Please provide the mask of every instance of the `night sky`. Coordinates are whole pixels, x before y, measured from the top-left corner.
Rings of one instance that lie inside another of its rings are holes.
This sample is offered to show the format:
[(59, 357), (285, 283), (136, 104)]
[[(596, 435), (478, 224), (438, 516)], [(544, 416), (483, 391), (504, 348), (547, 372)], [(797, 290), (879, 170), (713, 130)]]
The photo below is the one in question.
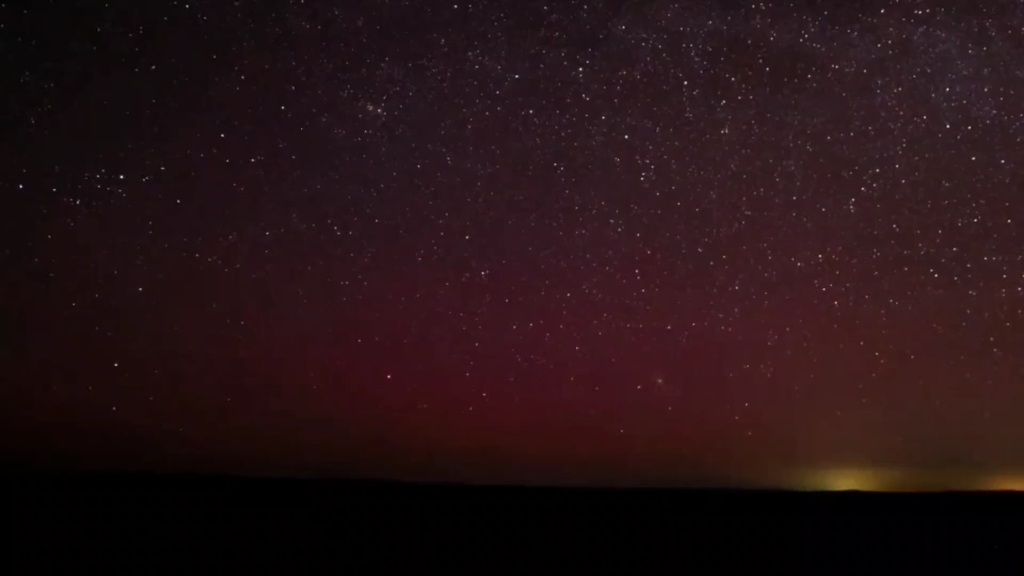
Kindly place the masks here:
[(3, 308), (15, 342), (3, 354), (3, 452), (37, 464), (102, 468), (376, 476), (476, 481), (624, 484), (760, 483), (822, 470), (944, 470), (1006, 476), (1024, 461), (1024, 2), (827, 2), (307, 1), (37, 2), (29, 8), (0, 3), (0, 204), (3, 214)]

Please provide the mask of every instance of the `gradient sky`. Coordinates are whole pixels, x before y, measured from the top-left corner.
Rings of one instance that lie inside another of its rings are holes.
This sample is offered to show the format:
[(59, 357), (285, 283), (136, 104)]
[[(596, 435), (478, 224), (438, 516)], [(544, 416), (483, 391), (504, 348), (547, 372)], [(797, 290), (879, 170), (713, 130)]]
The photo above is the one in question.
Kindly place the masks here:
[(509, 481), (690, 482), (788, 467), (857, 466), (1002, 470), (1024, 464), (1024, 3), (998, 0), (950, 10), (937, 2), (719, 2), (389, 1), (155, 1), (68, 5), (39, 1), (25, 9), (0, 4), (3, 195), (7, 234), (3, 299), (17, 337), (6, 357), (2, 415), (6, 453), (39, 462), (137, 468), (387, 475)]

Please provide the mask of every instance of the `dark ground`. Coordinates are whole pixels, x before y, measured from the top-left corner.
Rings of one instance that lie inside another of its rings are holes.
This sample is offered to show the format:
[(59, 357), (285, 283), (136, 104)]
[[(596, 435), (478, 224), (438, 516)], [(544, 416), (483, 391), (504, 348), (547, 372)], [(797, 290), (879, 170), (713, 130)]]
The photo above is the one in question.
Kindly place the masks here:
[(588, 489), (468, 486), (359, 480), (307, 480), (189, 475), (64, 474), (9, 472), (4, 507), (15, 558), (31, 547), (48, 550), (31, 565), (91, 558), (127, 548), (149, 558), (154, 550), (184, 559), (183, 546), (201, 553), (186, 557), (207, 566), (212, 555), (250, 559), (269, 555), (284, 558), (286, 567), (321, 564), (317, 558), (329, 557), (363, 566), (396, 563), (404, 569), (423, 567), (426, 558), (444, 557), (489, 573), (526, 562), (549, 566), (555, 556), (568, 553), (579, 571), (584, 564), (631, 573), (639, 567), (663, 565), (658, 552), (695, 566), (720, 568), (725, 564), (763, 567), (784, 552), (824, 574), (843, 558), (854, 558), (858, 567), (908, 553), (969, 573), (986, 563), (996, 565), (1024, 539), (1019, 520), (1024, 497), (1019, 494), (967, 492), (915, 494), (749, 490)]

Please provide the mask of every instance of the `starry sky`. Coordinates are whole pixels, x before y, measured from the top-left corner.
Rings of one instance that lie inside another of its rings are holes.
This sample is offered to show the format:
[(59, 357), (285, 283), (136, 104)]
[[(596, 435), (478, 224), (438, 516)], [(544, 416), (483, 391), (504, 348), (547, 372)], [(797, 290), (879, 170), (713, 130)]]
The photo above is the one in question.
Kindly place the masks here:
[(4, 353), (4, 452), (32, 462), (107, 468), (385, 476), (509, 482), (617, 483), (759, 482), (775, 471), (839, 467), (951, 469), (1001, 474), (1024, 464), (1024, 56), (1024, 3), (907, 1), (721, 2), (491, 0), (335, 2), (325, 0), (62, 3), (39, 0), (28, 8), (0, 3), (0, 184), (5, 225), (3, 301), (14, 344)]

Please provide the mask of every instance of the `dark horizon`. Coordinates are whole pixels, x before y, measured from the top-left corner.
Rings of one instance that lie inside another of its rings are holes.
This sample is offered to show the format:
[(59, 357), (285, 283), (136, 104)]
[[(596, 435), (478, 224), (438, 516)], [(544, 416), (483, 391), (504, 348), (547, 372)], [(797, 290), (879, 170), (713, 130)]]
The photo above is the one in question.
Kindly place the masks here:
[(106, 443), (98, 431), (78, 429), (75, 442), (67, 440), (66, 430), (50, 435), (51, 442), (39, 442), (19, 448), (17, 439), (4, 445), (3, 471), (8, 475), (42, 474), (87, 479), (96, 475), (125, 479), (167, 476), (173, 478), (271, 478), (301, 480), (335, 480), (369, 486), (510, 487), (622, 489), (637, 488), (713, 490), (910, 492), (985, 491), (1024, 491), (1024, 467), (955, 465), (938, 463), (917, 465), (850, 465), (822, 463), (792, 467), (777, 465), (743, 470), (744, 462), (697, 465), (681, 459), (674, 467), (650, 462), (646, 470), (637, 470), (635, 464), (628, 472), (610, 462), (602, 466), (599, 461), (582, 462), (571, 454), (555, 462), (518, 462), (500, 453), (485, 458), (433, 452), (424, 448), (384, 450), (376, 443), (378, 463), (331, 461), (329, 456), (313, 454), (295, 458), (295, 450), (277, 450), (278, 454), (289, 454), (268, 463), (245, 452), (213, 447), (203, 442), (173, 442), (171, 437), (127, 440), (116, 428), (109, 429)]

